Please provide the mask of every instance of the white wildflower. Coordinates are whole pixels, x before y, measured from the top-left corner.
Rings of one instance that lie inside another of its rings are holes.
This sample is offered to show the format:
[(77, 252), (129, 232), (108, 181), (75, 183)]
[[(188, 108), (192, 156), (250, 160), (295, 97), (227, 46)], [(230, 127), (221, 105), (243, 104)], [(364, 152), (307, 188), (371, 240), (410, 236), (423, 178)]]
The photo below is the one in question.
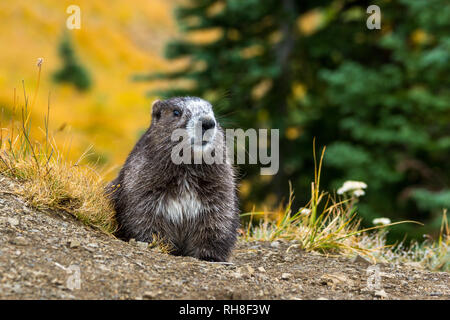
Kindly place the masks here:
[(302, 208), (300, 211), (301, 214), (303, 214), (307, 215), (311, 213), (311, 209), (306, 208)]
[(341, 195), (348, 192), (352, 191), (352, 194), (357, 197), (359, 197), (365, 194), (364, 190), (363, 189), (367, 188), (367, 184), (363, 182), (359, 181), (346, 181), (341, 188), (338, 189), (337, 193)]
[(386, 225), (391, 224), (391, 220), (388, 218), (377, 218), (372, 221), (372, 223), (375, 225)]

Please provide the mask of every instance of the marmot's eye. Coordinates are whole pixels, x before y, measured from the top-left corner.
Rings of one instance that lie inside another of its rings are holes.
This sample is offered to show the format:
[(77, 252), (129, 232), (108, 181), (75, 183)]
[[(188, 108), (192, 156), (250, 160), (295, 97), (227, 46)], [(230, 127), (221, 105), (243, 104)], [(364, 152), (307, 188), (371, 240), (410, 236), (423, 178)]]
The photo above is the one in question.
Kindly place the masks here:
[(182, 114), (181, 113), (179, 110), (175, 110), (174, 109), (173, 114), (175, 117), (178, 117)]

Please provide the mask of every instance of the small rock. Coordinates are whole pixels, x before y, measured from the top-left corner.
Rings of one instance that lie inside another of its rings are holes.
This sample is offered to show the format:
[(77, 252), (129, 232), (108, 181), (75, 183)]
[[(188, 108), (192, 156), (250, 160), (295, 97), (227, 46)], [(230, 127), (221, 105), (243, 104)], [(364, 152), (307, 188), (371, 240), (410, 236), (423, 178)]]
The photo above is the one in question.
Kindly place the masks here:
[(139, 248), (144, 249), (146, 249), (148, 247), (148, 243), (147, 242), (137, 241), (136, 240), (136, 244)]
[(255, 272), (255, 269), (248, 265), (247, 268), (248, 274), (251, 276), (253, 276)]
[(389, 279), (395, 278), (395, 275), (390, 273), (381, 272), (380, 275), (381, 276), (387, 278), (391, 278)]
[(91, 253), (95, 253), (97, 251), (95, 249), (91, 247), (85, 246), (84, 249)]
[(46, 275), (46, 274), (40, 271), (32, 271), (32, 274), (36, 277), (41, 277)]
[(265, 271), (264, 267), (261, 266), (260, 268), (259, 266), (257, 270), (260, 272), (266, 272), (266, 269)]
[(145, 291), (142, 297), (145, 299), (154, 299), (156, 298), (156, 294), (155, 293), (150, 291), (146, 291), (146, 293)]
[(387, 293), (383, 290), (377, 290), (379, 291), (375, 291), (374, 295), (377, 297), (381, 297), (382, 298), (387, 299), (388, 297)]
[(7, 220), (9, 224), (13, 227), (17, 226), (18, 224), (19, 226), (19, 219), (14, 217), (9, 217)]
[(281, 275), (281, 279), (284, 280), (288, 280), (290, 279), (292, 275), (289, 273), (284, 273)]
[(81, 244), (78, 240), (74, 239), (69, 242), (69, 247), (72, 248), (78, 248)]
[(136, 244), (136, 240), (133, 238), (132, 237), (129, 241), (129, 244), (134, 245)]
[(238, 272), (234, 272), (233, 271), (232, 276), (237, 279), (241, 279), (242, 278), (242, 274)]
[(360, 264), (367, 266), (372, 264), (372, 263), (361, 256), (359, 255), (357, 255), (353, 260), (352, 262)]
[(444, 294), (440, 292), (432, 292), (431, 291), (430, 296), (441, 296)]
[(62, 285), (64, 283), (59, 279), (55, 278), (51, 280), (51, 283), (58, 286), (58, 285)]
[(409, 262), (405, 263), (405, 265), (411, 267), (415, 269), (423, 269), (423, 266), (418, 262)]
[(15, 284), (12, 288), (12, 289), (16, 294), (20, 294), (22, 292), (22, 288), (21, 285), (17, 284)]
[(274, 241), (269, 245), (274, 248), (279, 248), (280, 247), (280, 243), (278, 241)]
[(30, 243), (23, 237), (19, 236), (12, 240), (12, 243), (16, 245), (22, 246), (26, 246)]
[(292, 256), (288, 255), (286, 256), (283, 257), (283, 258), (285, 262), (292, 262), (296, 259)]
[(337, 285), (342, 285), (353, 286), (353, 281), (343, 274), (324, 274), (320, 279), (320, 283), (323, 284), (334, 287)]

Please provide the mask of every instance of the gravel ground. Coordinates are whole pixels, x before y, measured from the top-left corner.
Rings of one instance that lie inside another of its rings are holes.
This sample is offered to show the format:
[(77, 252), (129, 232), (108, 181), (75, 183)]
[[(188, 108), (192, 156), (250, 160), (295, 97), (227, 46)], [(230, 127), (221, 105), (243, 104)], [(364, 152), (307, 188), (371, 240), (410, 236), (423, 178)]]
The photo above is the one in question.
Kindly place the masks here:
[(0, 175), (0, 299), (450, 299), (450, 274), (445, 272), (439, 273), (425, 271), (414, 265), (392, 265), (382, 264), (372, 265), (362, 258), (352, 259), (307, 253), (295, 247), (295, 243), (279, 242), (268, 243), (264, 242), (239, 243), (234, 251), (230, 264), (210, 263), (187, 257), (174, 257), (149, 248), (143, 243), (129, 243), (121, 241), (84, 225), (68, 214), (38, 211), (27, 206), (14, 192), (19, 185)]

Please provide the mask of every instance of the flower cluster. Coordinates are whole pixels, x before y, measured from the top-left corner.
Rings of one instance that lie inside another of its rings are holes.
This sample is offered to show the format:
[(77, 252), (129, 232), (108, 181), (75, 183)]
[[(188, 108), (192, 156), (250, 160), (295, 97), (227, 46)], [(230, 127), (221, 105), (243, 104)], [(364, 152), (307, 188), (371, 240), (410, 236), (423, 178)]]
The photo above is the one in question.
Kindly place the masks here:
[(391, 220), (388, 218), (377, 218), (372, 221), (372, 223), (375, 225), (387, 225), (391, 223)]
[(358, 197), (363, 196), (365, 193), (364, 189), (367, 188), (367, 184), (363, 182), (359, 181), (346, 181), (341, 188), (339, 188), (337, 192), (340, 196), (341, 195), (350, 191), (353, 196)]

